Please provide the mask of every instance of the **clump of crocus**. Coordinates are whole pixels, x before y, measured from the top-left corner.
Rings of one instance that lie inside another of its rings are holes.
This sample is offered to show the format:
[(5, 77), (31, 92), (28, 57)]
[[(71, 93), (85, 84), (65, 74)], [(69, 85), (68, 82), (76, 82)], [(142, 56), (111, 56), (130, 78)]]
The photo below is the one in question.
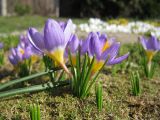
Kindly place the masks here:
[(64, 54), (66, 46), (71, 36), (73, 29), (73, 24), (71, 20), (69, 20), (66, 22), (62, 24), (63, 23), (58, 23), (58, 22), (52, 19), (48, 19), (45, 24), (44, 31), (44, 33), (42, 33), (38, 32), (35, 28), (29, 28), (28, 33), (28, 37), (33, 46), (43, 53), (44, 54), (48, 56), (64, 69), (71, 77), (71, 74), (65, 64), (64, 58)]
[(88, 45), (87, 50), (90, 58), (92, 59), (93, 56), (95, 56), (95, 60), (93, 64), (92, 73), (93, 74), (100, 70), (105, 62), (106, 60), (107, 59), (108, 59), (106, 63), (106, 65), (112, 65), (117, 64), (121, 62), (127, 58), (129, 54), (129, 53), (126, 54), (120, 57), (117, 57), (120, 46), (120, 43), (115, 41), (115, 39), (114, 38), (108, 39), (106, 35), (104, 34), (100, 35), (100, 33), (95, 33), (91, 32), (88, 37), (87, 40), (88, 41), (86, 45)]
[[(80, 47), (76, 55), (76, 62), (74, 66), (71, 53), (71, 51), (69, 57), (70, 57), (71, 69), (73, 75), (72, 80), (72, 89), (75, 95), (81, 98), (83, 98), (87, 97), (89, 93), (91, 88), (96, 81), (96, 79), (98, 76), (102, 68), (106, 65), (111, 65), (120, 63), (128, 57), (129, 53), (119, 57), (117, 57), (120, 45), (121, 44), (117, 42), (116, 43), (114, 39), (108, 39), (106, 35), (104, 34), (90, 32), (86, 40), (80, 42)], [(84, 57), (81, 56), (84, 55)]]
[(15, 69), (21, 77), (25, 76), (29, 74), (31, 69), (31, 64), (37, 61), (37, 56), (40, 55), (39, 51), (38, 51), (31, 45), (26, 36), (22, 35), (20, 37), (20, 41), (18, 45), (16, 46), (18, 47), (12, 48), (11, 49), (11, 53), (10, 51), (9, 59), (10, 63), (14, 66)]
[(155, 70), (155, 64), (151, 64), (154, 62), (152, 62), (153, 58), (160, 49), (160, 43), (158, 39), (156, 37), (152, 36), (149, 38), (142, 37), (141, 36), (140, 41), (144, 49), (146, 57), (144, 57), (144, 59), (143, 64), (145, 73), (148, 78), (152, 78)]

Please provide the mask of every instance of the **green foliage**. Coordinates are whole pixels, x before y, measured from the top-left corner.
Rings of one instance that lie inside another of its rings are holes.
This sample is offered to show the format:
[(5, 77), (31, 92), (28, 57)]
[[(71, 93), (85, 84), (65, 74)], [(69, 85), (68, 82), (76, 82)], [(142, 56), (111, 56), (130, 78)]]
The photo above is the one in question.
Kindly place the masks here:
[(0, 50), (0, 68), (4, 63), (4, 51), (2, 50)]
[(71, 64), (71, 71), (73, 75), (71, 85), (71, 89), (72, 87), (73, 92), (76, 96), (80, 98), (84, 98), (87, 97), (90, 90), (89, 86), (91, 85), (92, 87), (91, 79), (90, 81), (91, 77), (91, 71), (95, 58), (94, 58), (90, 61), (89, 57), (86, 53), (83, 60), (83, 62), (82, 62), (80, 53), (80, 49), (76, 55), (76, 65), (74, 66), (72, 62), (73, 62), (71, 57), (72, 57), (70, 53), (69, 54), (69, 60)]
[(23, 77), (28, 76), (31, 72), (31, 66), (32, 68), (31, 63), (32, 62), (31, 59), (26, 59), (28, 60), (25, 60), (22, 62), (18, 64), (19, 65), (14, 68), (17, 70), (18, 74), (18, 76)]
[(143, 59), (142, 63), (145, 75), (147, 78), (153, 78), (153, 74), (154, 75), (157, 64), (153, 61), (149, 63), (148, 62), (147, 57), (144, 56), (142, 59)]
[(95, 60), (95, 56), (91, 59), (88, 55), (87, 53), (86, 53), (83, 58), (80, 54), (80, 47), (76, 55), (76, 65), (73, 65), (72, 56), (70, 52), (69, 53), (69, 61), (71, 65), (71, 72), (73, 76), (72, 75), (71, 82), (71, 87), (73, 92), (77, 97), (82, 98), (82, 99), (87, 97), (88, 96), (93, 85), (95, 83), (98, 76), (100, 72), (103, 68), (105, 65), (107, 61), (107, 59), (100, 70), (94, 75), (91, 73), (93, 65)]
[(102, 109), (103, 103), (103, 99), (102, 95), (103, 97), (102, 92), (102, 86), (99, 82), (98, 84), (95, 88), (96, 94), (96, 101), (98, 110), (101, 111)]
[(140, 86), (140, 77), (138, 71), (134, 72), (132, 72), (130, 77), (132, 89), (132, 93), (134, 96), (138, 96), (139, 95), (141, 91)]
[(32, 104), (34, 105), (30, 105), (30, 119), (33, 120), (41, 120), (40, 106), (37, 104)]
[(10, 35), (6, 37), (1, 37), (0, 40), (3, 41), (4, 45), (4, 49), (3, 47), (4, 51), (8, 50), (12, 47), (14, 47), (18, 44), (19, 40), (18, 36)]
[(17, 4), (15, 5), (15, 9), (14, 9), (17, 14), (21, 16), (24, 15), (29, 14), (31, 11), (31, 7), (29, 5)]

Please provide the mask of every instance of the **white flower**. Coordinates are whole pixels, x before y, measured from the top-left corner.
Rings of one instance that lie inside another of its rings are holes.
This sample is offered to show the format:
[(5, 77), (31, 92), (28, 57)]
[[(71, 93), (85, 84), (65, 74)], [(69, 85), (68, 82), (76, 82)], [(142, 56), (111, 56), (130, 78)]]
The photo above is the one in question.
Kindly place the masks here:
[(103, 32), (110, 32), (114, 33), (118, 32), (129, 33), (143, 34), (147, 32), (150, 32), (152, 36), (153, 35), (154, 35), (160, 38), (160, 26), (159, 28), (147, 23), (140, 21), (130, 22), (126, 25), (122, 25), (110, 24), (101, 20), (97, 18), (90, 18), (88, 22), (89, 23), (85, 23), (81, 24), (78, 26), (81, 31), (89, 32), (94, 31), (94, 32), (98, 31)]

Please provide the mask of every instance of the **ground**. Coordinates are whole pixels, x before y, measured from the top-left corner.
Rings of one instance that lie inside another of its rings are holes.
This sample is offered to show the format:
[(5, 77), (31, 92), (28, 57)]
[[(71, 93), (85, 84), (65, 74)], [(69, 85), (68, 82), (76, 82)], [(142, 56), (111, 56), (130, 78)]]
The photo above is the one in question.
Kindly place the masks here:
[[(120, 55), (130, 51), (130, 57), (120, 65), (116, 65), (113, 67), (106, 67), (102, 72), (97, 80), (103, 83), (103, 108), (101, 112), (98, 112), (95, 101), (94, 86), (90, 95), (86, 100), (75, 97), (68, 86), (54, 89), (49, 91), (37, 92), (29, 94), (19, 95), (12, 97), (0, 99), (0, 120), (29, 120), (29, 105), (35, 103), (39, 103), (41, 111), (42, 120), (64, 120), (75, 120), (75, 119), (79, 120), (83, 119), (107, 120), (105, 119), (114, 120), (142, 119), (149, 120), (158, 120), (160, 117), (160, 85), (159, 64), (156, 70), (155, 76), (150, 80), (145, 77), (141, 66), (140, 65), (141, 56), (138, 50), (137, 44), (136, 42), (139, 35), (134, 34), (114, 33), (107, 33), (110, 37), (114, 36), (119, 41), (123, 43), (121, 47)], [(10, 46), (14, 46), (17, 42), (17, 36), (12, 38), (0, 39), (6, 43), (7, 43), (7, 40), (15, 39), (16, 43), (12, 41), (9, 45), (5, 46), (5, 64), (1, 67), (0, 72), (0, 83), (8, 81), (17, 77), (12, 72), (13, 68), (7, 59), (8, 51)], [(131, 71), (136, 71), (137, 69), (140, 73), (141, 79), (141, 94), (138, 96), (133, 96), (131, 92), (130, 75)], [(49, 78), (47, 77), (43, 77), (32, 80), (31, 84), (36, 83), (43, 82)], [(10, 28), (6, 29), (4, 33), (10, 33), (17, 28), (12, 27), (15, 29)], [(38, 17), (41, 22), (42, 26), (46, 18)], [(87, 35), (82, 32), (78, 33), (81, 38)], [(39, 24), (34, 21), (35, 18), (30, 17), (27, 19), (31, 20), (32, 18), (34, 24)], [(30, 22), (26, 22), (24, 26), (28, 28)], [(159, 53), (155, 59), (159, 61), (160, 59), (158, 59)], [(0, 18), (0, 22), (4, 18)], [(41, 25), (37, 25), (37, 27), (41, 27)], [(36, 68), (33, 72), (37, 72)], [(22, 21), (20, 17), (19, 21)], [(25, 18), (23, 21), (27, 21)], [(19, 30), (24, 30), (23, 28)], [(41, 64), (38, 63), (37, 66)], [(18, 86), (13, 86), (14, 88)]]

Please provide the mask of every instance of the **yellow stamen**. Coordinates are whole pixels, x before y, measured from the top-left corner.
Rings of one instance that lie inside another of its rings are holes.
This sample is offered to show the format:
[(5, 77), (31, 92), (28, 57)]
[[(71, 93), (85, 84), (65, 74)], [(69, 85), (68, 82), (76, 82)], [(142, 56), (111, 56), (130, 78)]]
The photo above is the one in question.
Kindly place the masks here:
[(71, 58), (73, 66), (77, 65), (76, 64), (76, 56), (74, 55), (72, 56), (71, 57)]
[(153, 57), (156, 53), (158, 51), (155, 51), (147, 50), (146, 53), (148, 60), (148, 62), (152, 62), (151, 61)]
[(24, 54), (24, 50), (20, 48), (20, 50), (19, 50), (22, 55)]
[(57, 49), (50, 53), (47, 53), (48, 56), (55, 61), (55, 64), (59, 65), (65, 70), (67, 74), (71, 77), (72, 75), (69, 71), (64, 62), (64, 56), (63, 58), (64, 54), (64, 49), (62, 48), (57, 48)]
[(109, 48), (110, 46), (109, 42), (107, 41), (109, 40), (107, 40), (104, 45), (102, 49), (102, 53), (103, 52)]
[(92, 71), (91, 69), (92, 72), (91, 73), (93, 74), (100, 70), (102, 67), (104, 63), (104, 61), (103, 60), (99, 61), (95, 60), (93, 64)]
[(48, 53), (47, 55), (58, 63), (61, 64), (59, 63), (64, 63), (64, 56), (63, 58), (64, 53), (64, 49), (59, 49), (61, 48), (55, 50), (51, 53)]

